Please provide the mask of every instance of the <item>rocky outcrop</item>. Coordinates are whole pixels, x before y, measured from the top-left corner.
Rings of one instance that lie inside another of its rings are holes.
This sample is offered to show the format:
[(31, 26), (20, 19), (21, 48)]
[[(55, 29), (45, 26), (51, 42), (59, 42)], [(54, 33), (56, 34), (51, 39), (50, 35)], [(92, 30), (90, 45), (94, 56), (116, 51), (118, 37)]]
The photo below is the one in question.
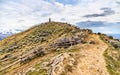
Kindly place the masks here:
[(120, 48), (120, 41), (114, 40), (110, 40), (108, 41), (113, 47), (117, 48)]
[(64, 38), (62, 38), (57, 40), (52, 46), (52, 47), (57, 48), (69, 48), (67, 47), (72, 46), (80, 43), (82, 41), (78, 38), (70, 37), (66, 38), (68, 37)]
[(72, 36), (70, 37), (64, 37), (56, 39), (56, 41), (49, 46), (52, 48), (67, 48), (71, 46), (76, 45), (81, 43), (84, 44), (85, 42), (85, 38), (88, 36), (86, 34), (80, 33), (78, 34), (73, 37)]
[(45, 55), (46, 54), (44, 49), (41, 47), (36, 48), (38, 49), (34, 49), (34, 51), (30, 54), (28, 56), (24, 56), (19, 59), (21, 59), (20, 63), (23, 63), (21, 64), (29, 62), (30, 60), (34, 59), (34, 58), (39, 56), (40, 57)]
[(49, 61), (51, 62), (45, 62), (43, 63), (43, 67), (45, 70), (47, 66), (50, 67), (46, 69), (48, 69), (48, 75), (58, 75), (67, 74), (64, 72), (72, 72), (72, 68), (74, 67), (76, 62), (75, 57), (74, 59), (75, 54), (71, 53), (62, 53), (64, 54), (60, 54), (54, 57)]

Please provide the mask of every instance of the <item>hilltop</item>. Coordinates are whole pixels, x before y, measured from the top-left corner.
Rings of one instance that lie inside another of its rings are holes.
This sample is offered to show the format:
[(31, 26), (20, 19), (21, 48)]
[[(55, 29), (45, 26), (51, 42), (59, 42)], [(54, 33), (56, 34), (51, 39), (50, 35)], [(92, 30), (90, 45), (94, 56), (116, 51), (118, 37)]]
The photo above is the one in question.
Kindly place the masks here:
[(120, 55), (120, 41), (104, 34), (99, 33), (97, 34), (93, 33), (92, 30), (86, 29), (81, 29), (73, 25), (65, 23), (57, 22), (47, 22), (33, 27), (27, 30), (17, 34), (8, 37), (0, 41), (0, 75), (74, 75), (119, 75), (120, 73), (120, 63), (119, 59)]

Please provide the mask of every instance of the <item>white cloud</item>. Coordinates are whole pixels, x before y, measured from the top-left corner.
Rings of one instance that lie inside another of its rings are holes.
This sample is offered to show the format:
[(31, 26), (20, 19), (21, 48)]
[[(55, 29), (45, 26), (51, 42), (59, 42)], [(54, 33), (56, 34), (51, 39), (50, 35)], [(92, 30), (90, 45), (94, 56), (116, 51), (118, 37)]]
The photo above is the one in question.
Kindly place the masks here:
[[(116, 22), (120, 21), (120, 10), (119, 12), (120, 7), (118, 7), (118, 5), (115, 0), (82, 0), (73, 0), (76, 1), (76, 4), (67, 4), (65, 5), (62, 3), (57, 2), (57, 0), (5, 0), (7, 1), (3, 1), (0, 6), (0, 25), (0, 29), (4, 30), (23, 29), (23, 30), (28, 28), (36, 24), (40, 24), (39, 23), (48, 21), (49, 16), (50, 17), (55, 21), (65, 21), (72, 24), (76, 24), (77, 22), (89, 20), (96, 21), (103, 21), (112, 22)], [(103, 17), (89, 18), (89, 19), (87, 18), (81, 17), (87, 14), (89, 14), (98, 13), (98, 14), (102, 12), (100, 9), (106, 7), (110, 8), (115, 11), (115, 14), (108, 16)], [(66, 20), (61, 20), (64, 18)]]

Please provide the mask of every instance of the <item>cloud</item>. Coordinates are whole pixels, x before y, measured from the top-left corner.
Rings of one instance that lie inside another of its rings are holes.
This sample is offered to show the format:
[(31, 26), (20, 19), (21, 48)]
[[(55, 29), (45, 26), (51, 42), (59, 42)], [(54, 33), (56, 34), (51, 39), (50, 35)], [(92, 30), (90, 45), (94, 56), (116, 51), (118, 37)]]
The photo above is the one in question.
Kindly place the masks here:
[(120, 1), (116, 1), (117, 4), (120, 5)]
[(65, 18), (61, 18), (61, 21), (66, 21), (66, 19)]
[(57, 2), (64, 4), (64, 5), (69, 4), (74, 5), (78, 3), (78, 0), (54, 0)]
[(111, 15), (115, 14), (115, 10), (114, 12), (111, 8), (102, 8), (100, 9), (104, 11), (103, 12), (99, 14), (91, 14), (83, 16), (84, 17), (88, 18), (97, 17), (101, 17)]
[(120, 26), (120, 22), (112, 22), (98, 21), (85, 21), (83, 22), (79, 22), (78, 21), (77, 26), (81, 28), (86, 28), (91, 29), (95, 32), (100, 32), (108, 34), (120, 34), (120, 29), (119, 31)]
[(99, 21), (88, 21), (90, 20), (86, 21), (76, 23), (76, 25), (80, 27), (81, 28), (86, 28), (97, 27), (101, 27), (105, 26), (105, 22)]
[[(75, 24), (79, 22), (91, 20), (89, 21), (95, 21), (102, 22), (100, 21), (111, 22), (119, 22), (120, 20), (120, 10), (119, 12), (120, 7), (118, 7), (118, 3), (115, 2), (117, 1), (111, 0), (104, 0), (106, 1), (100, 0), (0, 0), (0, 30), (3, 31), (9, 31), (9, 30), (13, 31), (20, 30), (24, 30), (30, 28), (30, 27), (43, 22), (47, 22), (49, 18), (52, 18), (53, 21), (58, 21), (67, 22), (73, 24)], [(87, 18), (82, 16), (86, 15), (90, 15), (88, 14), (92, 15), (93, 14), (96, 16), (100, 16), (98, 17)], [(102, 17), (100, 17), (101, 15), (102, 13)], [(98, 14), (94, 14), (95, 13), (96, 13)], [(108, 8), (105, 8), (106, 7)]]

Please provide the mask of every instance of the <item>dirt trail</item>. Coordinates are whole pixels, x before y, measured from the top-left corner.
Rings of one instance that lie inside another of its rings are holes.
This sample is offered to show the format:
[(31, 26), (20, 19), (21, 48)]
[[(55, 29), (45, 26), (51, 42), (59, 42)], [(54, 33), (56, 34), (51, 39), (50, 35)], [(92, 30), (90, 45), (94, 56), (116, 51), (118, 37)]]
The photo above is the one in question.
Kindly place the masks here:
[[(86, 46), (81, 50), (80, 49), (79, 55), (83, 56), (81, 57), (80, 57), (76, 60), (80, 60), (78, 62), (78, 64), (74, 70), (73, 70), (71, 74), (70, 73), (67, 75), (74, 75), (72, 74), (77, 75), (109, 75), (109, 74), (106, 67), (106, 62), (105, 62), (103, 54), (104, 52), (108, 47), (102, 40), (99, 40), (101, 39), (97, 36), (95, 36), (95, 40), (98, 41), (99, 44), (93, 45), (95, 44)], [(33, 67), (43, 59), (47, 59), (49, 57), (55, 55), (53, 54), (49, 54), (44, 57), (35, 59), (36, 60), (33, 60), (30, 62), (16, 69), (8, 74), (6, 75), (25, 75), (26, 72)]]
[(105, 62), (103, 54), (104, 52), (107, 48), (108, 47), (104, 42), (99, 39), (99, 37), (95, 37), (97, 38), (97, 41), (99, 41), (99, 44), (95, 46), (94, 44), (93, 46), (91, 45), (90, 47), (86, 47), (86, 49), (85, 50), (81, 50), (80, 53), (82, 56), (79, 60), (80, 60), (78, 63), (78, 64), (77, 68), (73, 71), (74, 73), (74, 75), (109, 75), (109, 74), (106, 67), (106, 62)]

